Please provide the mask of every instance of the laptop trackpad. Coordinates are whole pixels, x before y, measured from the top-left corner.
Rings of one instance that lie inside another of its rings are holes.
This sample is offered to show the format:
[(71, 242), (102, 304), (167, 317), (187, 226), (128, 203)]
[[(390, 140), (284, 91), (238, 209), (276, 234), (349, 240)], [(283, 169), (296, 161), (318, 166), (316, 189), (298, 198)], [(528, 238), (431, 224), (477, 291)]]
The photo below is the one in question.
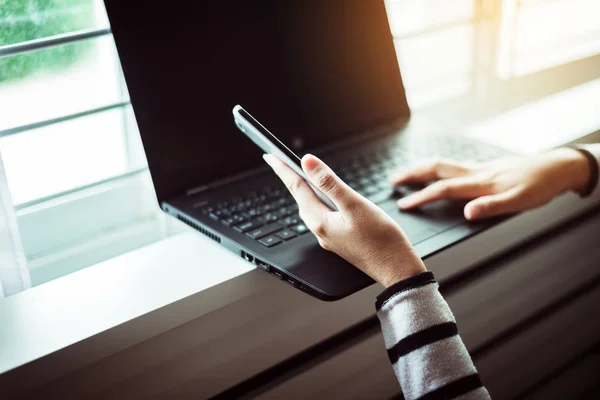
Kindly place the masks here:
[(396, 221), (405, 232), (413, 245), (431, 237), (454, 226), (465, 222), (463, 214), (464, 202), (450, 201), (440, 201), (424, 206), (417, 210), (408, 212), (400, 211), (395, 200), (390, 200), (378, 205)]

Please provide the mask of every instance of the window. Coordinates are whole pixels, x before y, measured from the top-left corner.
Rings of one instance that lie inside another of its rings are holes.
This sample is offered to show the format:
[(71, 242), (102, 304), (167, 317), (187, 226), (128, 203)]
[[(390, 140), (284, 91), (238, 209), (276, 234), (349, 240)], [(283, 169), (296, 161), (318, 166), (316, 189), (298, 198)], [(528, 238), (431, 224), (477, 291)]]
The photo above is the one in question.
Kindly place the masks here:
[(504, 0), (500, 28), (500, 42), (498, 72), (501, 77), (505, 79), (526, 74), (600, 54), (600, 2), (593, 0)]
[(18, 219), (23, 243), (34, 285), (40, 283), (157, 239), (160, 235), (160, 221), (154, 201), (140, 201), (140, 197), (152, 199), (151, 185), (148, 179), (142, 150), (103, 3), (99, 0), (28, 0), (0, 2), (0, 150), (13, 200), (18, 210)]
[[(188, 228), (162, 215), (156, 204), (131, 106), (102, 0), (0, 0), (0, 153), (4, 162), (13, 199), (17, 206), (19, 223), (33, 283), (39, 284)], [(385, 0), (410, 103), (413, 109), (425, 109), (459, 103), (472, 104), (480, 99), (517, 97), (521, 102), (600, 76), (600, 1), (591, 0)], [(587, 74), (573, 73), (587, 64)], [(562, 79), (548, 81), (545, 73)]]
[[(600, 3), (596, 0), (458, 0), (450, 2), (441, 0), (386, 0), (392, 31), (396, 39), (399, 59), (412, 107), (428, 106), (462, 96), (469, 96), (478, 101), (492, 98), (519, 97), (523, 100), (531, 100), (522, 93), (530, 91), (535, 98), (600, 76), (600, 29), (597, 22), (600, 18)], [(584, 77), (575, 78), (572, 73), (587, 64), (592, 71)], [(551, 79), (536, 79), (536, 73)]]
[[(132, 167), (128, 162), (126, 149), (125, 116), (123, 105), (127, 103), (127, 93), (122, 81), (118, 59), (108, 28), (108, 23), (101, 2), (90, 0), (48, 1), (13, 1), (3, 5), (0, 20), (2, 27), (1, 44), (5, 46), (5, 55), (0, 60), (0, 108), (3, 112), (0, 121), (0, 146), (14, 202), (20, 204), (29, 202), (127, 172)], [(44, 43), (61, 34), (63, 40), (35, 51), (27, 51), (26, 44)], [(86, 33), (93, 38), (85, 40), (77, 40), (77, 33)]]
[(467, 94), (472, 89), (472, 78), (474, 70), (475, 23), (476, 11), (473, 0), (457, 0), (452, 2), (440, 0), (421, 1), (417, 0), (389, 0), (386, 2), (392, 33), (396, 39), (397, 52), (411, 107), (416, 108), (451, 98)]

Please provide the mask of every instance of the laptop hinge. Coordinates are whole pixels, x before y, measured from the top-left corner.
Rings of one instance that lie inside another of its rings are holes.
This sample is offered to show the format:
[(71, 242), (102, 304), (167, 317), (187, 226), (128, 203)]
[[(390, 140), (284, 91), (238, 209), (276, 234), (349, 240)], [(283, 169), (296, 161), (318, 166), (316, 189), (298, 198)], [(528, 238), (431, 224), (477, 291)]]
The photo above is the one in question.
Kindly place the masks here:
[(202, 192), (208, 189), (209, 187), (209, 185), (202, 185), (195, 187), (186, 191), (186, 195), (188, 196), (197, 194)]

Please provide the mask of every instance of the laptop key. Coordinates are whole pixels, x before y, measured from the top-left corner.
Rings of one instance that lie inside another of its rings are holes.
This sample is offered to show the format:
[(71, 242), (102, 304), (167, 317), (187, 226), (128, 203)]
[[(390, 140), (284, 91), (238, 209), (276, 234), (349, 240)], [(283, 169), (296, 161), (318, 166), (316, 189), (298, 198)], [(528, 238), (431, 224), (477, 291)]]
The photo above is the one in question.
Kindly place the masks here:
[(301, 234), (307, 233), (309, 231), (305, 224), (304, 226), (302, 223), (297, 225), (292, 228), (296, 233)]
[(255, 208), (251, 209), (250, 209), (242, 213), (242, 216), (246, 218), (247, 219), (252, 219), (258, 216), (262, 215), (262, 213), (259, 209)]
[(225, 218), (221, 220), (221, 223), (225, 225), (226, 226), (232, 226), (230, 225), (234, 224), (234, 219), (231, 217), (227, 218)]
[(287, 217), (279, 221), (280, 224), (286, 227), (287, 227), (298, 224), (300, 222), (298, 218), (291, 216), (289, 217)]
[(284, 240), (288, 240), (293, 238), (297, 236), (297, 234), (292, 230), (287, 228), (277, 233), (275, 235)]
[(276, 245), (282, 242), (283, 241), (279, 238), (275, 236), (269, 236), (259, 240), (259, 242), (267, 247), (271, 247)]
[(266, 224), (268, 223), (265, 217), (264, 216), (260, 216), (252, 220), (261, 226)]
[(287, 208), (289, 207), (282, 207), (275, 212), (279, 217), (284, 217), (290, 214), (291, 211)]
[(276, 222), (279, 218), (278, 214), (274, 212), (272, 212), (264, 215), (265, 219), (266, 219), (267, 223), (274, 222)]
[(243, 233), (253, 229), (257, 228), (262, 225), (258, 222), (256, 221), (249, 221), (238, 225), (234, 227), (235, 230)]
[(269, 214), (265, 214), (255, 219), (256, 221), (261, 223), (262, 224), (267, 224), (272, 222), (276, 222), (279, 218), (276, 214), (272, 213), (267, 213)]
[(234, 223), (232, 223), (236, 225), (238, 224), (246, 221), (246, 220), (242, 215), (236, 214), (237, 215), (232, 215), (231, 217), (234, 221)]
[(241, 223), (246, 221), (246, 219), (240, 215), (233, 215), (230, 217), (226, 217), (228, 218), (221, 219), (221, 223), (222, 223), (227, 226), (236, 225), (241, 224)]
[(214, 211), (215, 210), (214, 207), (210, 206), (206, 207), (205, 206), (202, 210), (202, 213), (205, 214), (205, 215), (210, 213)]
[(258, 206), (256, 210), (262, 214), (270, 212), (275, 208), (270, 204), (265, 204), (261, 206)]
[(248, 232), (246, 234), (250, 237), (254, 239), (259, 239), (266, 236), (270, 235), (278, 231), (283, 229), (282, 225), (277, 223), (273, 223), (268, 225), (267, 225)]
[(274, 201), (273, 203), (274, 207), (282, 207), (287, 205), (287, 199), (282, 197), (281, 197)]

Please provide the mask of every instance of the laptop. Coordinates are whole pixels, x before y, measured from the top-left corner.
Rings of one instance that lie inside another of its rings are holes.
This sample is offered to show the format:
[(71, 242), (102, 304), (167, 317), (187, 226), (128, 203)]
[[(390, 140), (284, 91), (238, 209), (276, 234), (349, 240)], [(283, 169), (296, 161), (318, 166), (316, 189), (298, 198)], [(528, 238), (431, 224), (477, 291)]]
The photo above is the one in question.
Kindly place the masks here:
[(428, 205), (413, 213), (399, 212), (395, 200), (419, 188), (394, 188), (385, 179), (391, 172), (431, 158), (446, 157), (467, 160), (489, 160), (505, 154), (503, 150), (465, 138), (445, 135), (434, 123), (411, 115), (383, 1), (359, 0), (248, 1), (164, 3), (161, 7), (142, 6), (136, 2), (105, 0), (107, 10), (159, 204), (161, 209), (291, 286), (325, 301), (339, 300), (373, 283), (367, 276), (335, 254), (321, 249), (298, 215), (298, 206), (261, 158), (261, 151), (235, 128), (231, 112), (234, 104), (242, 104), (298, 154), (313, 153), (325, 160), (350, 186), (385, 210), (400, 224), (413, 244), (421, 244), (423, 258), (493, 225), (495, 221), (471, 223), (464, 220), (461, 202), (443, 201)]

